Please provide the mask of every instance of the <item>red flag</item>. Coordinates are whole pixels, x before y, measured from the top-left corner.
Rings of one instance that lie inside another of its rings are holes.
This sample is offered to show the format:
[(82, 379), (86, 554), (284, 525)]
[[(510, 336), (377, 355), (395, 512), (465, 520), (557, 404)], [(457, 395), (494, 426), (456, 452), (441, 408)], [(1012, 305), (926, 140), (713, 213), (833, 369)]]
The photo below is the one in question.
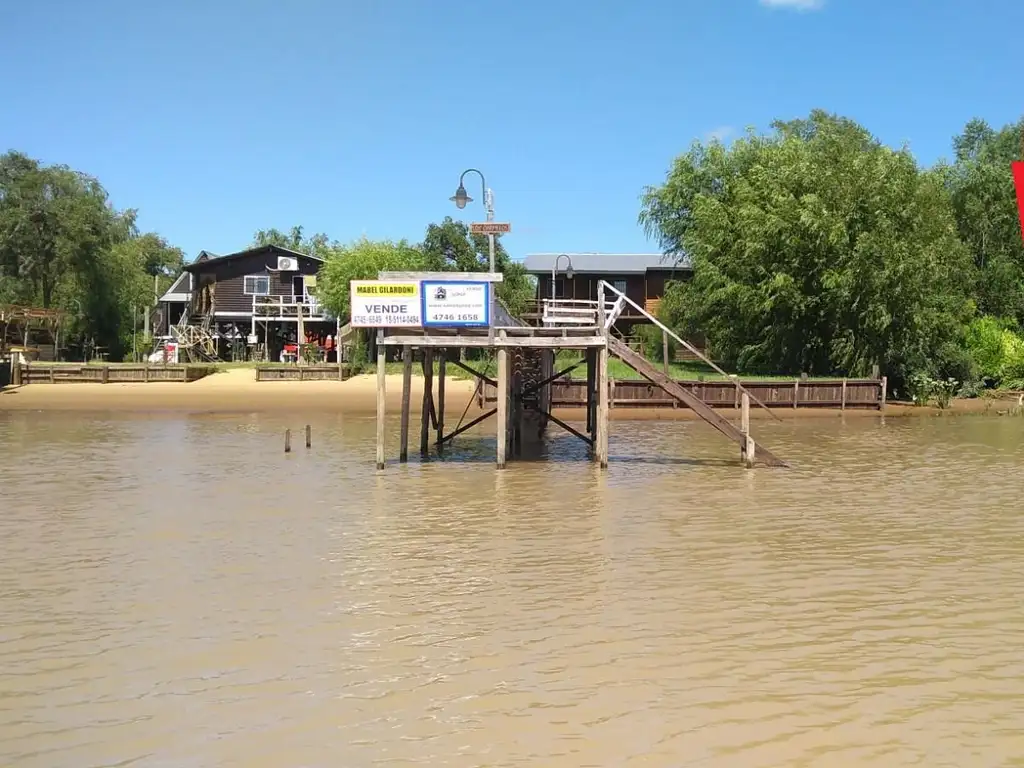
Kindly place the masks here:
[(1012, 162), (1012, 168), (1022, 230), (1022, 237), (1024, 237), (1024, 162)]

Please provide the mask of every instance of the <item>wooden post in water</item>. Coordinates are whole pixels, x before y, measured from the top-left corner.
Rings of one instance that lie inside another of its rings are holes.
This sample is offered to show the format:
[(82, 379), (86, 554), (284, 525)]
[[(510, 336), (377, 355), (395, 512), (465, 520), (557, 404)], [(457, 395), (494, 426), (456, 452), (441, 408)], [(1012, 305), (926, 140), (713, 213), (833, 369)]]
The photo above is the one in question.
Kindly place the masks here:
[(798, 407), (799, 395), (799, 379), (794, 380), (793, 399), (793, 407), (794, 409)]
[(599, 333), (604, 339), (605, 344), (598, 349), (597, 380), (598, 401), (595, 448), (595, 455), (602, 470), (608, 467), (608, 424), (609, 412), (608, 339), (609, 331), (605, 326), (605, 291), (603, 283), (599, 283), (597, 316)]
[(881, 385), (880, 400), (879, 409), (883, 411), (885, 410), (887, 397), (887, 376), (881, 376)]
[(383, 470), (385, 466), (385, 423), (386, 413), (385, 409), (386, 403), (386, 348), (381, 342), (381, 335), (378, 331), (377, 348), (376, 426), (376, 466), (378, 470)]
[(408, 462), (409, 429), (411, 392), (412, 362), (412, 349), (410, 345), (403, 345), (403, 377), (401, 403), (400, 448), (399, 462)]
[(746, 467), (751, 468), (754, 466), (756, 453), (756, 446), (750, 434), (750, 401), (749, 394), (744, 391), (741, 398), (741, 431), (744, 437), (744, 443), (741, 449), (741, 457)]
[(305, 429), (305, 446), (307, 449), (311, 448), (311, 425), (306, 424)]
[(291, 453), (291, 433), (290, 429), (286, 429), (285, 433), (284, 446), (284, 453)]
[(438, 376), (438, 395), (436, 411), (436, 440), (439, 452), (442, 451), (442, 439), (444, 435), (445, 390), (446, 372), (446, 349), (439, 349)]
[(429, 443), (433, 390), (433, 351), (430, 347), (422, 349), (423, 390), (421, 432), (420, 439), (420, 454), (426, 457), (429, 453)]
[(601, 468), (605, 469), (608, 465), (608, 431), (609, 409), (609, 389), (608, 366), (609, 355), (606, 347), (600, 347), (598, 353), (597, 379), (598, 397), (598, 403), (596, 423), (596, 450), (595, 454)]
[(844, 377), (842, 381), (841, 394), (841, 410), (845, 411), (846, 406), (847, 384), (847, 379)]
[(498, 362), (497, 383), (497, 433), (496, 437), (497, 449), (497, 469), (502, 470), (506, 468), (506, 452), (508, 440), (507, 431), (508, 427), (509, 383), (509, 352), (507, 347), (502, 346), (497, 349)]
[(588, 435), (593, 439), (596, 433), (595, 420), (595, 395), (596, 359), (596, 349), (588, 348), (585, 352), (587, 369), (586, 392), (586, 427)]

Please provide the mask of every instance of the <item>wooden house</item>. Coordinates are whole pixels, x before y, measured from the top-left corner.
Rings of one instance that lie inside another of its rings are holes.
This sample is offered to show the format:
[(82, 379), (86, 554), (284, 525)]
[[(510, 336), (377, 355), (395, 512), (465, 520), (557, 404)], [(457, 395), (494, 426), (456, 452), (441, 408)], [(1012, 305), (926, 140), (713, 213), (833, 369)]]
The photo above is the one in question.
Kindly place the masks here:
[(192, 359), (260, 359), (276, 361), (297, 342), (301, 327), (304, 342), (311, 334), (323, 337), (336, 333), (337, 321), (323, 310), (316, 298), (316, 276), (322, 263), (320, 258), (269, 244), (222, 256), (203, 251), (188, 265), (159, 301), (156, 326), (157, 337), (166, 345), (177, 346), (177, 351)]
[[(608, 253), (539, 253), (527, 255), (524, 264), (526, 271), (537, 278), (537, 308), (525, 318), (532, 323), (540, 324), (542, 317), (542, 302), (547, 299), (582, 300), (596, 300), (599, 280), (603, 280), (613, 285), (652, 315), (656, 316), (668, 282), (672, 280), (690, 280), (693, 274), (688, 259), (678, 259), (659, 253), (612, 254)], [(628, 338), (634, 335), (636, 326), (650, 323), (644, 316), (628, 304), (614, 326), (615, 334)]]

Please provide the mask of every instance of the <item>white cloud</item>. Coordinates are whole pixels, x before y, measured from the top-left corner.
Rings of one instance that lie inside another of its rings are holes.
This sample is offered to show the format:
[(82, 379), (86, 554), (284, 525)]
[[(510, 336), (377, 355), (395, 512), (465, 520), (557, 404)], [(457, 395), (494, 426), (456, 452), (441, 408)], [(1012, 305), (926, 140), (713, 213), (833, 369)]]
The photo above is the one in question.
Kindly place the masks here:
[(825, 0), (759, 0), (762, 5), (770, 8), (796, 10), (797, 11), (811, 11), (820, 9), (825, 5)]
[(723, 143), (727, 142), (730, 138), (736, 134), (736, 129), (731, 126), (721, 126), (709, 132), (705, 135), (705, 142), (716, 140)]

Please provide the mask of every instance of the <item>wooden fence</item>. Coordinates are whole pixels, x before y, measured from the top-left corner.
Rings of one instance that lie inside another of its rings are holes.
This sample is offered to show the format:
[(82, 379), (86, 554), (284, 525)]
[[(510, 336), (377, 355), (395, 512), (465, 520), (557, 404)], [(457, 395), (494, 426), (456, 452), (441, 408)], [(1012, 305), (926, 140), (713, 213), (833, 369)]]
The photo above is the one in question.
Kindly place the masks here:
[[(871, 379), (767, 381), (741, 381), (741, 385), (770, 408), (803, 408), (882, 409), (884, 405), (886, 382), (884, 378), (880, 380)], [(610, 407), (667, 408), (687, 407), (670, 397), (659, 387), (644, 380), (610, 380)], [(716, 408), (740, 408), (739, 391), (731, 381), (696, 381), (680, 380), (679, 384), (687, 388), (707, 404)], [(561, 379), (552, 384), (552, 404), (554, 408), (585, 407), (587, 381), (583, 379)], [(496, 391), (492, 385), (484, 384), (484, 402), (496, 402)]]
[(14, 367), (14, 384), (109, 383), (191, 382), (212, 374), (216, 370), (213, 366), (193, 365), (147, 365), (143, 364), (85, 365), (30, 363)]
[(257, 366), (256, 371), (256, 381), (260, 382), (271, 381), (292, 381), (343, 380), (350, 377), (349, 366), (333, 364), (314, 364), (310, 365), (281, 367), (271, 366)]

